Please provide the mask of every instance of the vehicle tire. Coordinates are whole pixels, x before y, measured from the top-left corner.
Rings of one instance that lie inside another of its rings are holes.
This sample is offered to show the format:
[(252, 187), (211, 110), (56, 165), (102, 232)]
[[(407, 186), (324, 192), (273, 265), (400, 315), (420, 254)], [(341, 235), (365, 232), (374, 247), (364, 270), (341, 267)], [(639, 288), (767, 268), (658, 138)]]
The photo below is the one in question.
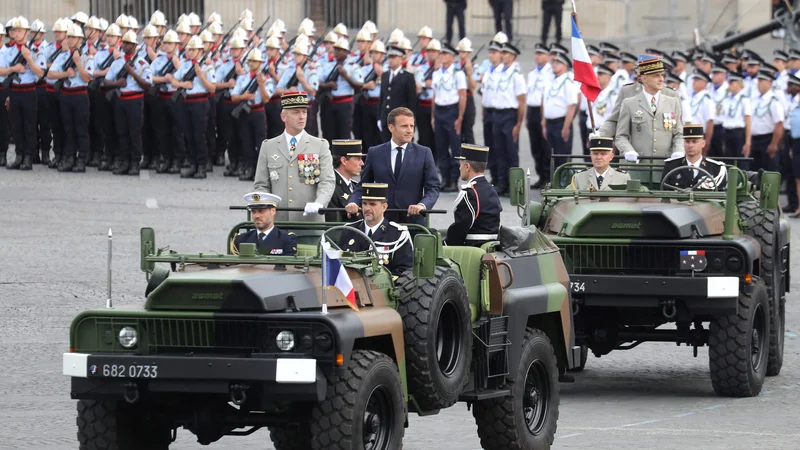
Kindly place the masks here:
[(709, 363), (712, 385), (716, 395), (732, 397), (751, 397), (759, 394), (765, 380), (769, 348), (769, 309), (766, 286), (759, 278), (755, 283), (751, 294), (741, 292), (738, 301), (738, 313), (719, 317), (711, 321), (709, 329)]
[(483, 450), (541, 450), (550, 449), (556, 433), (560, 399), (558, 377), (559, 373), (556, 357), (550, 341), (545, 333), (537, 329), (527, 328), (519, 366), (513, 380), (508, 380), (503, 389), (510, 389), (512, 396), (476, 401), (472, 411), (478, 427), (478, 433)]
[(311, 448), (311, 434), (309, 425), (308, 423), (296, 425), (274, 426), (268, 426), (272, 443), (276, 450), (307, 450)]
[(145, 408), (139, 405), (131, 405), (122, 401), (109, 401), (79, 400), (77, 406), (78, 414), (77, 418), (79, 449), (84, 450), (139, 450), (143, 449), (156, 450), (168, 449), (172, 441), (171, 430), (169, 426), (155, 422)]
[[(450, 407), (456, 403), (467, 382), (470, 370), (472, 351), (471, 313), (467, 292), (463, 281), (452, 268), (437, 267), (434, 279), (419, 279), (419, 286), (411, 294), (407, 292), (415, 288), (413, 283), (403, 292), (404, 298), (399, 301), (398, 310), (403, 320), (406, 349), (406, 366), (409, 391), (422, 411), (430, 411)], [(411, 280), (412, 275), (408, 272), (396, 281), (395, 286), (401, 286)]]
[(571, 372), (582, 372), (585, 368), (586, 363), (588, 359), (588, 355), (589, 351), (588, 346), (584, 344), (585, 345), (581, 345), (581, 352), (579, 365), (569, 370)]
[(387, 356), (379, 352), (364, 350), (354, 350), (344, 376), (330, 375), (328, 379), (326, 399), (312, 408), (310, 428), (311, 448), (315, 450), (388, 450), (401, 449), (404, 432), (405, 408), (401, 378), (396, 364)]
[(781, 299), (781, 270), (780, 245), (778, 241), (778, 235), (780, 214), (777, 210), (767, 211), (760, 208), (758, 202), (750, 201), (739, 205), (740, 216), (743, 220), (746, 234), (755, 238), (761, 246), (760, 265), (760, 278), (763, 279), (768, 291), (770, 314), (770, 332), (769, 355), (766, 376), (776, 376), (780, 373), (783, 363), (785, 323), (785, 299)]

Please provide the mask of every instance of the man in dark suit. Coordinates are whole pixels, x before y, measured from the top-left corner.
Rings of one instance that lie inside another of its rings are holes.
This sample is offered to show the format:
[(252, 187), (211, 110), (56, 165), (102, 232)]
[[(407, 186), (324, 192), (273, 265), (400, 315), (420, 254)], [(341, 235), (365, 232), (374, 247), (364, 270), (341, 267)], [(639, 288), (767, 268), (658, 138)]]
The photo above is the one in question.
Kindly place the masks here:
[(500, 216), (502, 208), (497, 192), (484, 176), (489, 154), (489, 147), (479, 146), (472, 144), (462, 144), (462, 154), (455, 159), (460, 160), (460, 178), (467, 183), (461, 186), (461, 190), (455, 204), (453, 224), (448, 228), (446, 240), (447, 245), (465, 245), (479, 247), (485, 243), (496, 240), (500, 225)]
[(295, 255), (297, 251), (296, 235), (291, 232), (286, 232), (274, 226), (274, 220), (278, 205), (281, 199), (278, 195), (262, 192), (255, 192), (244, 195), (244, 199), (250, 212), (256, 229), (235, 236), (230, 245), (231, 254), (239, 255), (239, 245), (243, 243), (255, 243), (259, 254), (280, 255)]
[[(389, 190), (389, 185), (385, 183), (363, 183), (361, 186), (363, 190), (363, 194), (361, 202), (364, 218), (348, 225), (353, 228), (363, 231), (373, 242), (378, 251), (379, 262), (387, 267), (393, 276), (398, 276), (413, 266), (413, 251), (410, 241), (411, 237), (406, 227), (388, 221), (384, 215), (388, 206), (387, 197)], [(368, 251), (372, 249), (372, 245), (359, 233), (343, 231), (339, 241), (339, 246), (342, 250), (354, 252)]]
[[(414, 115), (409, 108), (397, 108), (388, 115), (387, 124), (392, 136), (389, 142), (370, 148), (361, 177), (361, 183), (370, 183), (380, 180), (388, 183), (388, 192), (387, 197), (389, 208), (407, 210), (407, 213), (389, 213), (389, 220), (400, 223), (412, 222), (424, 225), (425, 221), (420, 212), (433, 208), (439, 196), (440, 182), (431, 149), (411, 142), (414, 136)], [(361, 187), (356, 187), (350, 202), (346, 207), (348, 213), (356, 214), (362, 199)]]
[(702, 124), (685, 124), (683, 130), (685, 156), (678, 156), (666, 159), (662, 175), (662, 179), (671, 171), (682, 166), (694, 167), (705, 170), (713, 177), (713, 181), (709, 179), (707, 175), (697, 170), (687, 168), (676, 172), (669, 176), (665, 184), (683, 189), (690, 188), (705, 190), (714, 190), (716, 185), (716, 190), (725, 190), (727, 183), (727, 171), (724, 163), (702, 156), (702, 150), (705, 145), (704, 133)]
[[(328, 208), (345, 208), (349, 202), (354, 190), (358, 183), (352, 179), (360, 174), (363, 164), (362, 141), (354, 139), (352, 140), (333, 140), (331, 147), (335, 177), (335, 189)], [(325, 213), (325, 222), (351, 222), (359, 218), (358, 215), (351, 215), (344, 212), (340, 212), (331, 211)]]
[(403, 67), (403, 59), (405, 55), (405, 51), (397, 46), (390, 46), (387, 51), (387, 55), (389, 63), (389, 70), (383, 73), (381, 79), (381, 89), (379, 107), (379, 122), (384, 142), (390, 140), (392, 136), (388, 128), (388, 117), (389, 113), (397, 108), (404, 107), (412, 110), (416, 106), (417, 98), (416, 87), (414, 75), (407, 71)]

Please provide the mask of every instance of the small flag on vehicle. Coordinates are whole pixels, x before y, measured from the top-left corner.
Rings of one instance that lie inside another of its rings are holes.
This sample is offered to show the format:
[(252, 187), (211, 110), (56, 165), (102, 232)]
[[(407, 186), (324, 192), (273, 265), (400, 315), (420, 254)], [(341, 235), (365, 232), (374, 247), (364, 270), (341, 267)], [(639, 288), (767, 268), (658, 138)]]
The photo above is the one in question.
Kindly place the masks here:
[(707, 260), (705, 254), (705, 250), (684, 250), (680, 252), (680, 270), (703, 271), (707, 266)]
[(357, 305), (354, 288), (346, 269), (340, 260), (341, 251), (332, 249), (330, 245), (323, 236), (322, 239), (323, 257), (324, 271), (323, 289), (338, 289), (347, 301), (349, 306), (358, 311), (359, 309)]

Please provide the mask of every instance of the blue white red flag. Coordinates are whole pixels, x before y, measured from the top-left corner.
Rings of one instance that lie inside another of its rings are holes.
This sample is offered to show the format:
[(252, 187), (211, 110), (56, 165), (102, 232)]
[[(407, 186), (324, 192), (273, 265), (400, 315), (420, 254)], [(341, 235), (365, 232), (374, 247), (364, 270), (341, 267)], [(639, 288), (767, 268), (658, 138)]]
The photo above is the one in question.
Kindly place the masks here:
[(352, 308), (358, 311), (355, 293), (353, 286), (346, 269), (340, 261), (341, 251), (332, 249), (329, 243), (325, 241), (323, 236), (322, 244), (323, 250), (323, 263), (325, 266), (325, 271), (324, 289), (334, 288), (340, 291)]
[(574, 80), (582, 84), (580, 88), (582, 93), (589, 101), (594, 102), (601, 91), (600, 86), (589, 56), (575, 21), (575, 17), (571, 16), (572, 26), (572, 47)]

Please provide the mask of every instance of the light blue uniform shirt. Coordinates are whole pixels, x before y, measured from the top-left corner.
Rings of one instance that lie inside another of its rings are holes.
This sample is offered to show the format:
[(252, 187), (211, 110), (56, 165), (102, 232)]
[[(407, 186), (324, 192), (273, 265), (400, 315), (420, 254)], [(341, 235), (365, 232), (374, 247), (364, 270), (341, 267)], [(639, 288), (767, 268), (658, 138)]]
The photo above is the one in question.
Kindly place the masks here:
[[(241, 95), (245, 93), (250, 82), (256, 78), (248, 71), (237, 77), (235, 86), (231, 91), (231, 95)], [(265, 88), (266, 92), (270, 97), (274, 94), (275, 88), (275, 84), (271, 78), (267, 78), (265, 82)], [(254, 93), (255, 97), (254, 100), (247, 101), (248, 105), (260, 104), (264, 102), (264, 101), (261, 95), (260, 89), (257, 88)]]
[[(56, 42), (48, 44), (44, 49), (45, 59), (49, 62), (52, 57), (51, 71), (55, 71), (59, 72), (63, 71), (62, 66), (56, 64), (56, 60), (63, 54), (65, 53), (65, 49), (62, 47), (57, 47)], [(52, 86), (57, 80), (47, 77), (45, 79), (46, 83)], [(58, 56), (53, 56), (58, 52)]]
[[(71, 52), (65, 52), (60, 53), (54, 62), (51, 71), (63, 72), (67, 61), (71, 59)], [(88, 85), (81, 77), (76, 67), (75, 69), (75, 76), (67, 78), (65, 82), (65, 87), (74, 88), (84, 87)], [(85, 70), (91, 75), (93, 75), (95, 68), (95, 56), (83, 55), (82, 60)], [(48, 82), (50, 79), (48, 76)]]
[[(135, 60), (134, 65), (135, 72), (147, 82), (152, 83), (152, 71), (150, 65), (145, 61), (134, 56)], [(109, 81), (114, 81), (119, 73), (123, 70), (126, 63), (125, 57), (121, 57), (113, 62), (108, 72), (104, 78)], [(127, 83), (119, 90), (123, 93), (140, 92), (144, 91), (142, 88), (131, 75), (126, 75), (125, 79)]]
[[(22, 60), (25, 65), (25, 69), (14, 82), (15, 85), (24, 84), (32, 84), (39, 80), (37, 76), (36, 76), (23, 58)], [(12, 63), (19, 53), (19, 48), (15, 45), (14, 46), (6, 48), (4, 55), (4, 68), (8, 68), (12, 67)], [(44, 70), (46, 67), (46, 60), (43, 52), (35, 47), (30, 50), (35, 63)]]
[(417, 68), (414, 74), (417, 82), (422, 86), (422, 90), (418, 96), (418, 100), (429, 100), (433, 98), (433, 88), (426, 88), (425, 76), (428, 71), (430, 67), (430, 62), (426, 62)]
[[(376, 77), (373, 81), (376, 82), (376, 86), (374, 89), (367, 91), (368, 97), (373, 98), (380, 97), (381, 85), (377, 83), (380, 79)], [(361, 68), (362, 75), (362, 79), (366, 81), (368, 76), (372, 73), (374, 77), (377, 74), (373, 74), (374, 70), (373, 65), (366, 65)]]
[[(337, 82), (336, 88), (331, 91), (331, 95), (335, 97), (352, 96), (355, 92), (353, 87), (341, 76), (338, 77), (334, 76), (332, 80)], [(344, 67), (349, 77), (355, 81), (359, 82), (363, 82), (363, 76), (359, 67), (351, 64), (344, 64)], [(336, 63), (332, 63), (327, 67), (325, 68), (324, 75), (324, 79), (328, 79), (332, 72), (338, 70)]]
[[(311, 67), (311, 62), (308, 62), (304, 68), (304, 73), (306, 81), (315, 91), (319, 89), (319, 77), (318, 72)], [(296, 69), (296, 65), (293, 60), (282, 75), (276, 87), (286, 90), (289, 89), (288, 83), (295, 73)], [(299, 91), (303, 91), (305, 90), (298, 80), (296, 86)], [(309, 95), (309, 100), (313, 100), (314, 96)]]
[[(216, 71), (215, 75), (218, 83), (222, 83), (226, 82), (225, 78), (231, 71), (235, 65), (235, 59), (229, 57), (224, 60), (216, 67)], [(231, 79), (237, 79), (236, 71), (234, 71)]]
[[(7, 64), (5, 58), (5, 54), (8, 49), (8, 45), (3, 44), (0, 48), (0, 68), (7, 68)], [(0, 76), (0, 83), (2, 83), (6, 78), (6, 76)]]
[(492, 68), (492, 64), (488, 58), (487, 58), (482, 61), (480, 65), (474, 69), (473, 74), (473, 80), (481, 82), (481, 76)]
[[(208, 93), (208, 92), (199, 77), (195, 76), (192, 81), (192, 88), (186, 91), (186, 95), (194, 95)], [(194, 64), (190, 61), (185, 61), (174, 75), (176, 79), (182, 81), (186, 73), (190, 70), (194, 70)], [(206, 64), (202, 66), (205, 76), (210, 83), (216, 83), (216, 76), (213, 64)]]

